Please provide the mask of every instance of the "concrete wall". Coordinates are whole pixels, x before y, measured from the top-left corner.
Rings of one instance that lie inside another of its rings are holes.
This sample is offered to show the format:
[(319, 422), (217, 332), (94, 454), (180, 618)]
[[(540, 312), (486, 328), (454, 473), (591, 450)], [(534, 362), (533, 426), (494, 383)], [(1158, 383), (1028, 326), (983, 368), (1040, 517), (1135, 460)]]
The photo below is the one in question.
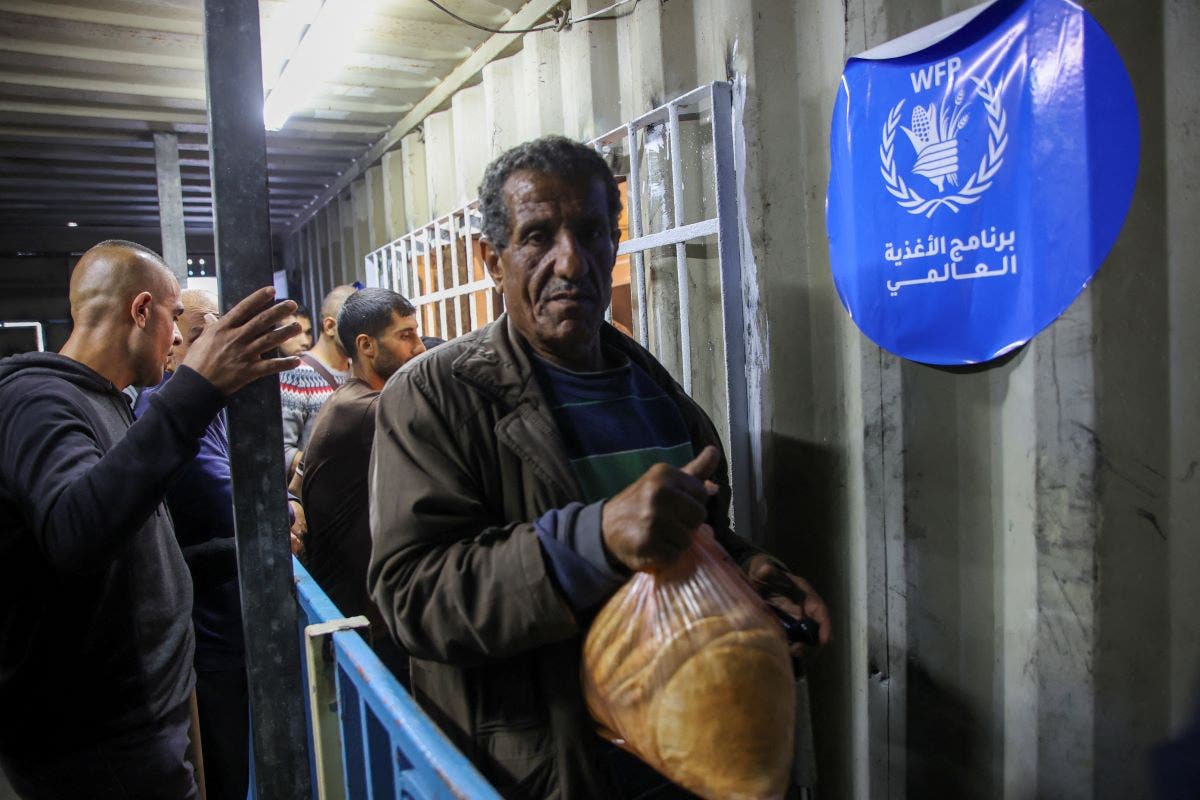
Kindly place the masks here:
[[(835, 612), (836, 639), (811, 672), (821, 797), (1120, 798), (1149, 796), (1147, 749), (1182, 726), (1194, 706), (1200, 673), (1199, 564), (1200, 384), (1200, 277), (1194, 268), (1200, 200), (1196, 132), (1200, 127), (1200, 11), (1188, 0), (1108, 0), (1088, 4), (1127, 61), (1140, 107), (1143, 148), (1137, 193), (1122, 235), (1096, 280), (1060, 319), (1012, 358), (973, 373), (956, 373), (902, 361), (879, 350), (859, 333), (837, 299), (830, 275), (824, 225), (829, 120), (844, 58), (973, 4), (968, 0), (696, 0), (637, 4), (620, 21), (584, 23), (567, 32), (526, 36), (522, 50), (485, 68), (481, 81), (407, 137), (376, 185), (401, 187), (383, 205), (410, 229), (466, 200), (487, 159), (518, 139), (556, 131), (589, 138), (709, 80), (734, 80), (746, 86), (743, 113), (744, 293), (755, 462), (753, 538), (767, 544), (817, 584)], [(709, 302), (690, 308), (701, 346), (694, 354), (705, 385), (720, 373)], [(668, 314), (673, 261), (650, 261), (652, 295)], [(597, 0), (574, 0), (576, 16), (605, 5)], [(666, 334), (658, 344), (669, 366), (676, 357)], [(719, 399), (696, 394), (720, 418)], [(693, 299), (712, 289), (697, 277)]]

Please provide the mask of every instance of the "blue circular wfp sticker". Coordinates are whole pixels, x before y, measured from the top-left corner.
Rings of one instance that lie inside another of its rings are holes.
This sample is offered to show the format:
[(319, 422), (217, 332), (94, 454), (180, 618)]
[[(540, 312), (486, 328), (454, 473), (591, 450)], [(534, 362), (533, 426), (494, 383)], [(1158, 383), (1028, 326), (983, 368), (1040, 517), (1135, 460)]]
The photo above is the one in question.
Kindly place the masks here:
[(1093, 276), (1114, 243), (1129, 207), (1137, 175), (1139, 135), (1136, 105), (1128, 74), (1110, 39), (1087, 12), (1067, 0), (1000, 0), (954, 16), (851, 59), (845, 67), (833, 115), (827, 221), (833, 276), (841, 299), (860, 329), (878, 345), (902, 357), (931, 364), (958, 365), (989, 361), (1025, 343), (1064, 311)]

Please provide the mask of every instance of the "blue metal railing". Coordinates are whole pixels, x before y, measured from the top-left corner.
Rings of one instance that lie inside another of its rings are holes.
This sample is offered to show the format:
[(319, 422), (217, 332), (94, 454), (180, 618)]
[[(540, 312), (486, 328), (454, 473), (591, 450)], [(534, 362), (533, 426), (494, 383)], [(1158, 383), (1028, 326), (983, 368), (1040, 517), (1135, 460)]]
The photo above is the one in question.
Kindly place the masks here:
[(304, 660), (304, 684), (309, 687), (308, 726), (315, 798), (442, 800), (446, 799), (499, 800), (499, 795), (433, 723), (354, 629), (365, 624), (365, 618), (346, 619), (303, 566), (293, 558)]

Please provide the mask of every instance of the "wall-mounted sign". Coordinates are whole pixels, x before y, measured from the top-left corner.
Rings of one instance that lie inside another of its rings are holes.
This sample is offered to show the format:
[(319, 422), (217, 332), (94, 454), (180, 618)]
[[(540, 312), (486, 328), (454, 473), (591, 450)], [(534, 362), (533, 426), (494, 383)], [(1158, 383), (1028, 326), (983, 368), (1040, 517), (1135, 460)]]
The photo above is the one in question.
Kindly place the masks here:
[(833, 274), (840, 297), (860, 329), (880, 346), (903, 357), (932, 364), (953, 365), (985, 362), (1022, 345), (1061, 314), (1089, 281), (1113, 245), (1130, 204), (1137, 173), (1139, 138), (1136, 105), (1129, 77), (1110, 39), (1087, 12), (1068, 0), (997, 0), (947, 19), (851, 59), (845, 67), (833, 115), (827, 217)]

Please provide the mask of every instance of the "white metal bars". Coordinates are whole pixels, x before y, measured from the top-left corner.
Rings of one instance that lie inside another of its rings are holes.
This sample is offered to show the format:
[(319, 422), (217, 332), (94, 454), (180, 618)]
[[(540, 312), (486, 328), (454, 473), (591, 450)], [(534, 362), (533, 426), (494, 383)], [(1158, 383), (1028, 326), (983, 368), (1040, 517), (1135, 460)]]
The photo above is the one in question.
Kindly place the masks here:
[(475, 329), (495, 319), (497, 310), (492, 290), (493, 285), (487, 274), (478, 245), (481, 228), (481, 216), (475, 201), (414, 231), (365, 256), (366, 285), (392, 288), (408, 298), (417, 309), (422, 333), (450, 339)]
[[(697, 88), (594, 140), (592, 145), (603, 152), (607, 147), (624, 145), (628, 152), (628, 194), (629, 238), (621, 243), (617, 254), (633, 256), (633, 281), (638, 310), (637, 336), (642, 345), (654, 351), (649, 334), (649, 314), (644, 253), (652, 249), (675, 246), (682, 383), (691, 395), (693, 376), (688, 263), (685, 244), (716, 234), (720, 276), (725, 389), (729, 436), (727, 456), (730, 463), (735, 529), (751, 539), (752, 480), (747, 391), (741, 255), (734, 148), (732, 88), (728, 82), (717, 82)], [(685, 192), (680, 125), (681, 111), (704, 105), (710, 109), (713, 180), (716, 216), (691, 223), (685, 223)], [(672, 207), (671, 226), (653, 233), (644, 233), (638, 135), (652, 126), (666, 124), (669, 147)]]
[[(629, 235), (619, 246), (618, 256), (630, 256), (633, 303), (636, 307), (635, 333), (640, 343), (654, 352), (659, 343), (651, 341), (645, 252), (673, 246), (676, 263), (677, 292), (679, 333), (681, 382), (689, 394), (693, 388), (692, 340), (687, 243), (716, 235), (720, 278), (725, 389), (729, 436), (727, 456), (730, 463), (736, 529), (749, 535), (752, 489), (743, 311), (741, 254), (734, 155), (732, 86), (718, 81), (693, 90), (593, 140), (590, 145), (606, 155), (621, 149), (627, 154), (626, 188)], [(389, 286), (404, 295), (417, 307), (423, 333), (452, 338), (494, 320), (500, 303), (490, 292), (492, 285), (476, 249), (481, 223), (477, 200), (367, 255), (365, 264), (368, 285)], [(685, 221), (686, 191), (681, 143), (681, 115), (700, 109), (711, 113), (712, 179), (716, 216), (690, 223)], [(642, 205), (643, 175), (639, 139), (648, 129), (665, 126), (668, 140), (672, 214), (669, 226), (647, 234)]]

